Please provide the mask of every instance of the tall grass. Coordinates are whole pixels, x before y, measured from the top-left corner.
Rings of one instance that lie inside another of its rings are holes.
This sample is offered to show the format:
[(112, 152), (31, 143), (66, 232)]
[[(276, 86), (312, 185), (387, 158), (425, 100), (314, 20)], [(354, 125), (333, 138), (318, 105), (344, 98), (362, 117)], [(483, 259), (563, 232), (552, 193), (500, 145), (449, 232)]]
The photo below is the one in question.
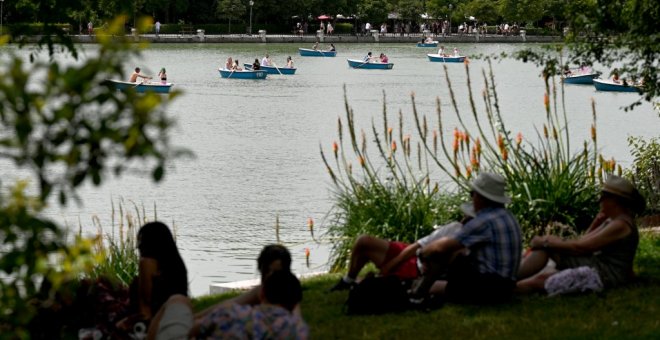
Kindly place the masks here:
[[(404, 128), (403, 112), (398, 112), (398, 125), (390, 125), (384, 96), (381, 123), (372, 122), (370, 137), (376, 150), (368, 149), (367, 132), (355, 126), (354, 113), (345, 95), (345, 119), (338, 119), (338, 141), (332, 143), (332, 158), (328, 157), (321, 146), (321, 157), (334, 184), (335, 203), (329, 232), (337, 241), (332, 249), (333, 269), (343, 268), (355, 238), (363, 233), (410, 242), (430, 231), (432, 224), (456, 218), (458, 203), (467, 198), (468, 182), (481, 171), (495, 171), (505, 176), (512, 201), (509, 208), (518, 218), (526, 236), (548, 232), (572, 234), (585, 227), (596, 213), (598, 189), (605, 173), (617, 170), (615, 160), (606, 160), (598, 152), (595, 105), (592, 105), (593, 122), (590, 128), (591, 138), (579, 144), (571, 144), (569, 127), (563, 100), (563, 89), (549, 74), (544, 77), (546, 91), (542, 96), (545, 120), (542, 127), (535, 127), (536, 135), (532, 140), (510, 130), (502, 115), (491, 66), (489, 72), (483, 71), (484, 87), (482, 92), (483, 108), (477, 109), (468, 63), (465, 64), (469, 113), (461, 112), (445, 65), (445, 72), (451, 105), (459, 125), (448, 128), (443, 121), (441, 99), (437, 98), (435, 120), (417, 112), (414, 93), (411, 97), (414, 125), (412, 134)], [(438, 172), (451, 185), (439, 185)], [(579, 145), (577, 150), (572, 150), (571, 145)], [(471, 117), (473, 125), (465, 123)]]
[[(102, 260), (98, 262), (89, 275), (92, 280), (102, 276), (117, 280), (125, 285), (129, 285), (133, 279), (137, 276), (139, 269), (139, 255), (137, 249), (137, 234), (141, 226), (149, 221), (144, 205), (140, 206), (130, 200), (129, 203), (132, 207), (126, 208), (127, 203), (121, 198), (116, 204), (115, 210), (115, 201), (111, 202), (112, 215), (111, 216), (111, 233), (105, 233), (102, 225), (98, 217), (94, 216), (93, 221), (98, 231), (95, 240), (94, 248), (95, 252), (102, 254)], [(157, 220), (157, 210), (154, 204), (153, 220)], [(172, 234), (176, 235), (175, 230)]]

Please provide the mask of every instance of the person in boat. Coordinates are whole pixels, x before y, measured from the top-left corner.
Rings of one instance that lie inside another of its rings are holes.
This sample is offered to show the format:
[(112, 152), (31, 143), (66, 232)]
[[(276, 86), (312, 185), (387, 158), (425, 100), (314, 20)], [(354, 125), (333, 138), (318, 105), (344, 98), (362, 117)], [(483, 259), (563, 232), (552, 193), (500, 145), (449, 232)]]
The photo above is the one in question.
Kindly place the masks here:
[(453, 55), (454, 57), (458, 57), (459, 55), (459, 50), (456, 48), (454, 48), (453, 51)]
[(294, 63), (291, 56), (288, 56), (286, 62), (286, 67), (289, 68), (294, 68)]
[(266, 53), (266, 55), (262, 58), (261, 62), (261, 66), (273, 66), (270, 58), (268, 53)]
[(138, 78), (143, 78), (144, 80), (151, 79), (153, 78), (151, 77), (142, 75), (140, 72), (142, 70), (138, 67), (137, 66), (134, 70), (134, 71), (130, 77), (129, 81), (132, 82), (137, 82)]
[(261, 65), (260, 64), (258, 58), (255, 58), (255, 60), (253, 64), (252, 65), (252, 69), (255, 70), (260, 70)]
[(318, 51), (319, 46), (319, 42), (317, 41), (316, 40), (315, 44), (314, 44), (312, 49), (316, 51), (317, 49)]
[(621, 82), (618, 69), (615, 69), (612, 74), (612, 81), (617, 84)]
[(228, 57), (224, 67), (225, 70), (232, 70), (234, 65), (234, 63), (232, 57)]
[(446, 56), (445, 51), (445, 50), (444, 46), (440, 46), (439, 50), (438, 51), (438, 55), (442, 57), (442, 56)]
[(565, 76), (571, 76), (573, 73), (570, 69), (568, 65), (564, 65), (564, 67), (562, 71), (562, 74)]
[(373, 59), (372, 52), (368, 52), (366, 56), (363, 59), (364, 62), (367, 63), (371, 62)]
[(389, 60), (387, 56), (383, 53), (381, 53), (379, 59), (380, 57), (380, 62), (383, 63), (388, 63), (388, 59)]
[(330, 46), (329, 51), (334, 52), (336, 51), (336, 49), (334, 45), (334, 44), (331, 43)]
[(582, 63), (578, 69), (579, 73), (584, 74), (590, 74), (592, 73), (592, 69), (587, 65), (583, 63)]
[(425, 43), (430, 44), (434, 42), (431, 37), (426, 37), (425, 41), (422, 41)]
[(166, 70), (163, 66), (159, 72), (158, 74), (158, 78), (160, 79), (162, 84), (166, 84), (167, 82), (167, 77)]
[(233, 71), (241, 71), (243, 70), (242, 67), (241, 67), (238, 59), (236, 59), (232, 68), (230, 69)]

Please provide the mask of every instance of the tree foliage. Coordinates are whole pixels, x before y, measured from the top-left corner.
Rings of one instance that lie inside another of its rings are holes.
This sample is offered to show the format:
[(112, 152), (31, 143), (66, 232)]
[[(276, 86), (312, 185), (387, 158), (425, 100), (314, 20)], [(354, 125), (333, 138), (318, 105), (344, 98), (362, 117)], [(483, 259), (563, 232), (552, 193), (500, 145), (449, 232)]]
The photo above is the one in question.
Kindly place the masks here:
[[(11, 53), (0, 71), (0, 158), (7, 163), (13, 163), (25, 180), (2, 188), (0, 199), (0, 248), (4, 251), (0, 260), (0, 334), (12, 334), (19, 338), (28, 337), (27, 326), (37, 307), (28, 302), (38, 292), (48, 298), (64, 280), (76, 278), (79, 270), (89, 269), (95, 258), (89, 241), (80, 240), (73, 245), (66, 243), (62, 226), (41, 216), (40, 212), (47, 202), (57, 201), (64, 206), (71, 197), (77, 198), (76, 191), (84, 182), (99, 186), (109, 174), (120, 175), (128, 169), (148, 173), (155, 182), (162, 179), (169, 160), (183, 152), (170, 146), (168, 132), (173, 123), (166, 115), (163, 105), (176, 96), (175, 92), (166, 97), (154, 94), (139, 94), (132, 92), (118, 92), (104, 80), (123, 77), (122, 64), (128, 57), (139, 53), (138, 45), (111, 39), (112, 35), (121, 35), (126, 17), (119, 17), (108, 26), (107, 31), (98, 35), (99, 48), (96, 53), (79, 62), (62, 64), (52, 61), (55, 52), (77, 59), (76, 48), (62, 31), (51, 21), (44, 21), (44, 30), (52, 34), (44, 36), (37, 49), (27, 58)], [(38, 286), (45, 279), (51, 284), (40, 291)], [(152, 21), (143, 21), (141, 27), (150, 27)], [(36, 192), (36, 196), (26, 195), (25, 191)], [(66, 1), (58, 4), (65, 7)], [(50, 200), (55, 195), (59, 200)]]

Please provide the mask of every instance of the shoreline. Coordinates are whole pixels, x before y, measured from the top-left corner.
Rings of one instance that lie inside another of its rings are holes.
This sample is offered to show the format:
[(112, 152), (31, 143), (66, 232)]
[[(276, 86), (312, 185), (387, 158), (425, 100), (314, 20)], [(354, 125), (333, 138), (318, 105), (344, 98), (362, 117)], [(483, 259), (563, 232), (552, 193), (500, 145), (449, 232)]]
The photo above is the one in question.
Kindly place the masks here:
[[(311, 45), (318, 41), (323, 44), (336, 43), (416, 43), (420, 42), (423, 36), (429, 36), (440, 44), (463, 43), (555, 43), (563, 41), (560, 36), (528, 36), (524, 34), (507, 36), (490, 34), (456, 34), (445, 36), (419, 33), (402, 35), (396, 34), (387, 34), (383, 35), (376, 33), (365, 35), (337, 35), (327, 36), (310, 34), (306, 35), (281, 34), (275, 35), (270, 35), (263, 32), (259, 34), (235, 34), (213, 35), (205, 34), (203, 30), (197, 30), (196, 33), (174, 34), (139, 34), (127, 35), (119, 38), (132, 40), (136, 42), (147, 42), (156, 44), (163, 43), (256, 43), (260, 44), (267, 43), (299, 43)], [(96, 35), (70, 35), (74, 43), (96, 43)], [(24, 37), (27, 42), (37, 42), (42, 36)]]

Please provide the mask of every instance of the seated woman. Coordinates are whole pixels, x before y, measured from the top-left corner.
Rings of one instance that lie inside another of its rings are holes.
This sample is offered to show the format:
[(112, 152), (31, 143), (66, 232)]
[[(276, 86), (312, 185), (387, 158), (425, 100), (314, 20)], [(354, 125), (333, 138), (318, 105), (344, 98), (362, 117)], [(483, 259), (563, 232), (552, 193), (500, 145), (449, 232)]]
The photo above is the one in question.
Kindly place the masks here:
[(286, 60), (286, 67), (289, 68), (294, 68), (294, 63), (291, 56), (288, 56)]
[(388, 57), (383, 53), (381, 53), (379, 59), (380, 57), (380, 62), (383, 63), (388, 63)]
[(234, 63), (232, 57), (228, 57), (226, 62), (224, 66), (224, 69), (227, 70), (232, 70), (234, 65)]
[(240, 63), (238, 59), (237, 58), (234, 62), (234, 64), (232, 68), (230, 69), (233, 71), (242, 71), (243, 69), (240, 65)]
[(188, 295), (188, 289), (187, 270), (178, 250), (171, 232), (165, 224), (158, 222), (150, 222), (141, 227), (137, 237), (139, 255), (139, 275), (131, 285), (131, 305), (135, 313), (118, 322), (118, 328), (128, 331), (133, 329), (134, 324), (141, 321), (147, 325), (166, 301), (173, 295)]
[(635, 215), (643, 211), (645, 206), (645, 200), (631, 182), (623, 178), (611, 175), (604, 184), (599, 202), (600, 206), (600, 211), (584, 235), (578, 238), (565, 240), (551, 235), (533, 237), (531, 244), (533, 251), (524, 258), (519, 269), (517, 286), (519, 292), (541, 291), (545, 290), (545, 281), (556, 272), (537, 274), (543, 270), (550, 258), (557, 263), (556, 269), (561, 270), (586, 266), (596, 270), (605, 288), (617, 286), (627, 282), (631, 276), (633, 268), (633, 262), (639, 240), (638, 231), (634, 221)]
[(255, 59), (254, 63), (252, 65), (252, 69), (255, 70), (260, 70), (260, 66), (261, 67), (260, 63), (258, 59)]

